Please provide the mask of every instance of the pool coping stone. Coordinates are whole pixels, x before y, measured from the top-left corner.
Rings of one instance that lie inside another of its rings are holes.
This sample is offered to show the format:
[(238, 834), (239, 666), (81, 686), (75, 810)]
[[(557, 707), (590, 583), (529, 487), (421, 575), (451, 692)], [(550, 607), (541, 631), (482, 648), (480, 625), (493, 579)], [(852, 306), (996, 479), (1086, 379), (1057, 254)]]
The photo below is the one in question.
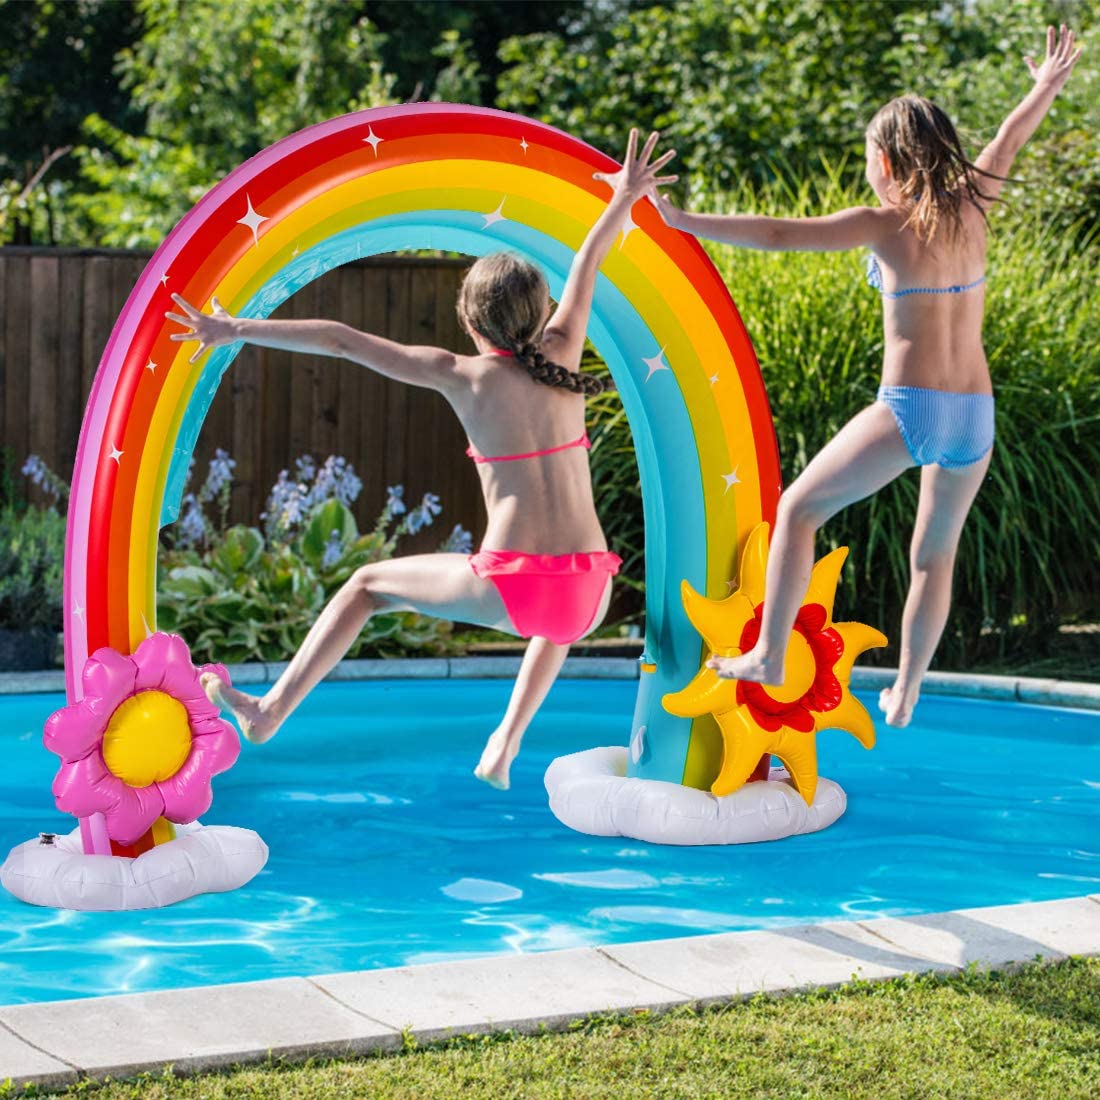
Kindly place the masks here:
[(854, 979), (878, 981), (908, 973), (955, 972), (974, 964), (996, 968), (1100, 953), (1100, 898), (1099, 894), (1051, 901), (969, 909), (936, 914), (843, 921), (528, 954), (517, 954), (395, 968), (0, 1007), (0, 1076), (24, 1086), (62, 1087), (83, 1079), (121, 1078), (173, 1066), (178, 1072), (193, 1073), (280, 1058), (291, 1062), (313, 1056), (350, 1055), (399, 1049), (408, 1036), (423, 1044), (462, 1035), (508, 1030), (524, 1033), (564, 1029), (572, 1022), (600, 1012), (665, 1011), (681, 1005), (729, 1003), (761, 993), (778, 994), (841, 986)]
[[(928, 672), (921, 690), (928, 695), (956, 696), (1100, 710), (1100, 684), (1045, 678), (947, 672)], [(504, 656), (477, 656), (473, 657), (374, 659), (340, 661), (325, 680), (339, 682), (388, 679), (511, 679), (519, 672), (521, 657)], [(631, 680), (639, 677), (638, 661), (633, 658), (609, 657), (568, 657), (559, 676), (564, 679)], [(0, 695), (65, 691), (64, 671), (46, 670), (33, 672), (0, 672)], [(259, 662), (227, 666), (236, 686), (274, 682), (287, 666), (287, 662)], [(872, 690), (892, 685), (898, 672), (895, 668), (854, 668), (850, 685), (857, 690)]]

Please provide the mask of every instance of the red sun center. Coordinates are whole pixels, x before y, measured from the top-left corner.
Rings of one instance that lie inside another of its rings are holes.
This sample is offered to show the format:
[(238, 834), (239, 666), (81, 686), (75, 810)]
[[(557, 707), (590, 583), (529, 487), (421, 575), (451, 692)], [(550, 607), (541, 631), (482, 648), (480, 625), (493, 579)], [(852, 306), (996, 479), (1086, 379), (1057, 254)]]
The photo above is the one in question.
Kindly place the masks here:
[[(834, 671), (835, 665), (842, 655), (844, 647), (842, 636), (833, 627), (823, 629), (827, 620), (826, 609), (818, 603), (801, 606), (793, 628), (805, 639), (813, 654), (815, 669), (814, 678), (809, 688), (797, 699), (785, 702), (774, 699), (764, 685), (741, 681), (737, 687), (737, 702), (747, 707), (756, 723), (767, 732), (777, 732), (783, 725), (801, 732), (812, 732), (814, 725), (813, 710), (819, 713), (831, 711), (842, 701), (843, 689)], [(760, 634), (763, 607), (762, 603), (756, 607), (754, 617), (746, 623), (739, 644), (741, 652), (747, 652), (755, 646)]]

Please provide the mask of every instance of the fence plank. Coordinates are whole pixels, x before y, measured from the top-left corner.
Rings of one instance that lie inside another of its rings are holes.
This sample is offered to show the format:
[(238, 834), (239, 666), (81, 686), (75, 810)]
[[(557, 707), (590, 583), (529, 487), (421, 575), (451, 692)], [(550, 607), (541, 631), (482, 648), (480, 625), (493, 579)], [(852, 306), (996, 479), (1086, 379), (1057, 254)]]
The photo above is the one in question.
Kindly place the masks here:
[[(384, 380), (385, 425), (382, 435), (382, 465), (387, 484), (404, 483), (406, 490), (406, 499), (411, 502), (410, 471), (407, 462), (406, 446), (408, 430), (410, 387), (397, 385), (389, 380)], [(410, 342), (411, 334), (409, 297), (411, 284), (411, 270), (403, 266), (386, 271), (386, 299), (387, 313), (383, 332), (388, 338), (405, 343)]]
[[(264, 428), (260, 421), (261, 409), (261, 366), (255, 353), (246, 355), (242, 351), (230, 366), (220, 388), (228, 392), (232, 403), (232, 423), (229, 437), (225, 444), (235, 462), (234, 483), (230, 503), (230, 513), (236, 521), (243, 520), (251, 525), (257, 524), (265, 493), (269, 486), (261, 484), (261, 455), (260, 442)], [(209, 445), (202, 432), (204, 446)]]
[(52, 455), (56, 458), (57, 468), (72, 469), (79, 435), (81, 419), (88, 395), (83, 386), (82, 348), (77, 326), (82, 312), (84, 264), (78, 257), (67, 256), (60, 259), (60, 288), (57, 323), (59, 334), (57, 344), (58, 373), (57, 410), (57, 430)]
[[(331, 357), (317, 357), (313, 389), (313, 448), (319, 460), (339, 452), (339, 437), (340, 374), (347, 365), (347, 361)], [(339, 277), (336, 270), (326, 274), (316, 281), (312, 317), (330, 320), (343, 320), (339, 313), (340, 301)]]
[[(384, 456), (384, 445), (387, 424), (385, 407), (386, 383), (377, 373), (363, 367), (359, 380), (360, 442), (358, 472), (364, 483), (361, 499), (364, 511), (369, 515), (376, 515), (385, 503), (387, 487), (395, 483), (386, 479)], [(388, 307), (387, 298), (388, 272), (383, 266), (364, 266), (361, 323), (362, 330), (378, 335), (393, 335), (387, 324)]]
[[(335, 452), (348, 460), (362, 479), (365, 454), (362, 449), (360, 397), (361, 379), (366, 372), (362, 366), (347, 361), (336, 364), (338, 414), (336, 420)], [(347, 266), (339, 272), (337, 291), (333, 296), (337, 319), (354, 328), (362, 330), (364, 267), (358, 264)], [(353, 507), (361, 531), (369, 521), (364, 509), (374, 509), (378, 505), (362, 492)]]
[[(29, 355), (24, 367), (28, 376), (28, 422), (27, 449), (35, 453), (55, 449), (57, 437), (57, 403), (59, 390), (58, 355), (59, 326), (57, 322), (60, 291), (59, 257), (42, 254), (30, 259)], [(46, 502), (37, 494), (31, 494), (31, 499), (40, 504)]]
[[(446, 536), (458, 522), (472, 533), (475, 539), (479, 538), (485, 522), (479, 481), (473, 463), (466, 459), (464, 451), (468, 443), (461, 425), (451, 410), (442, 405), (439, 410), (432, 437), (434, 443), (431, 465), (439, 476), (438, 487), (432, 489), (440, 494), (443, 506), (441, 538)], [(458, 322), (455, 307), (462, 274), (462, 269), (439, 267), (433, 274), (435, 285), (435, 313), (433, 324), (442, 345), (460, 353), (467, 354), (477, 350)]]
[[(285, 367), (290, 373), (290, 402), (289, 447), (291, 456), (295, 458), (303, 454), (311, 454), (316, 459), (312, 444), (315, 412), (313, 406), (314, 379), (317, 371), (317, 360), (315, 356), (282, 354)], [(312, 283), (300, 290), (276, 312), (279, 316), (299, 320), (316, 316), (316, 283)]]
[(21, 467), (29, 452), (29, 385), (31, 368), (30, 357), (30, 316), (31, 296), (29, 255), (9, 258), (4, 331), (4, 340), (6, 347), (6, 376), (3, 441), (13, 450), (15, 469)]
[(111, 270), (117, 261), (105, 254), (88, 257), (83, 288), (81, 325), (82, 368), (81, 391), (89, 397), (93, 381), (119, 310), (113, 310), (113, 300), (110, 289), (111, 283)]

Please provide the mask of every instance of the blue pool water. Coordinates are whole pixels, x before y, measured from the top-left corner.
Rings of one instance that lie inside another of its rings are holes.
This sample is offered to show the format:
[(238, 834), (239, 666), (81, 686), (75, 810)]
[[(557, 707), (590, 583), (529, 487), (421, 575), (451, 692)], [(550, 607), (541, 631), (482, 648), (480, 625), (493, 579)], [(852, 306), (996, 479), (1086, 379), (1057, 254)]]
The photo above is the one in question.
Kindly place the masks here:
[[(1100, 892), (1100, 715), (1081, 711), (926, 697), (907, 731), (879, 728), (879, 746), (868, 753), (846, 734), (830, 730), (818, 737), (822, 774), (839, 781), (849, 794), (848, 814), (822, 834), (735, 848), (669, 848), (571, 833), (549, 811), (541, 777), (553, 757), (595, 745), (625, 743), (637, 685), (631, 682), (559, 681), (529, 733), (508, 793), (493, 791), (469, 774), (511, 691), (509, 682), (396, 682), (323, 684), (266, 747), (245, 745), (237, 767), (215, 780), (215, 802), (206, 822), (254, 827), (271, 845), (271, 860), (259, 877), (238, 893), (200, 897), (164, 910), (114, 914), (60, 912), (28, 906), (0, 891), (0, 1004), (290, 976), (745, 929), (828, 919), (902, 915)], [(59, 694), (0, 698), (6, 760), (0, 776), (0, 854), (41, 830), (68, 831), (73, 822), (55, 810), (49, 791), (57, 760), (40, 745), (43, 720), (65, 700)]]

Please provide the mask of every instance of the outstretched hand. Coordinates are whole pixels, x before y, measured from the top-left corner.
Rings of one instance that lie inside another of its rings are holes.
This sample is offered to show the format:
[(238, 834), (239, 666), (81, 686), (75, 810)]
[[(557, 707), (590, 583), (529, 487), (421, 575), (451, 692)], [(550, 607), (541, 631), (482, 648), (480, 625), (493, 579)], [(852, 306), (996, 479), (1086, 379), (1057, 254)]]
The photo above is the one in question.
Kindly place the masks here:
[(1028, 56), (1024, 58), (1033, 79), (1038, 83), (1051, 88), (1056, 92), (1060, 90), (1067, 80), (1081, 52), (1082, 46), (1074, 50), (1074, 32), (1062, 24), (1056, 40), (1054, 26), (1047, 27), (1047, 44), (1046, 55), (1042, 63), (1038, 65), (1032, 57)]
[(674, 205), (668, 195), (658, 192), (655, 187), (649, 195), (666, 225), (679, 229), (678, 219), (686, 212)]
[(172, 294), (172, 298), (184, 313), (166, 312), (165, 318), (186, 326), (192, 331), (170, 335), (170, 340), (178, 342), (198, 341), (199, 346), (188, 362), (193, 363), (208, 349), (232, 343), (239, 338), (234, 329), (235, 318), (222, 307), (216, 297), (211, 300), (212, 312), (206, 315), (194, 307), (178, 294)]
[(619, 171), (612, 173), (595, 172), (592, 178), (609, 183), (616, 195), (625, 194), (631, 201), (654, 192), (656, 187), (673, 183), (678, 180), (678, 176), (657, 176), (658, 172), (676, 155), (674, 150), (667, 151), (650, 164), (649, 159), (655, 149), (659, 136), (659, 132), (651, 132), (639, 156), (637, 152), (638, 130), (634, 127), (630, 132), (625, 158)]

